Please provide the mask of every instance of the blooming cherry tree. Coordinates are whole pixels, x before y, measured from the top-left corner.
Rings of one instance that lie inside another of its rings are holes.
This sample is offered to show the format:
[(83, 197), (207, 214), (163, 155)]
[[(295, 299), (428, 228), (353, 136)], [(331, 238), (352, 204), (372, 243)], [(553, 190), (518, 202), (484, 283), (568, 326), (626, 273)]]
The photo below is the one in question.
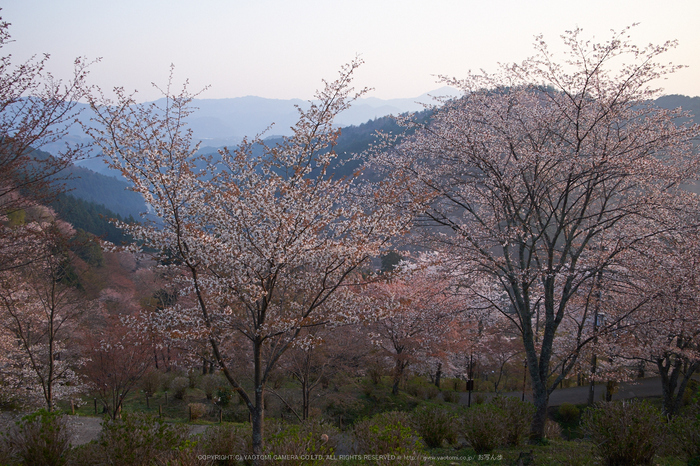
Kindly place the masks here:
[(386, 280), (382, 280), (372, 284), (368, 291), (379, 304), (381, 310), (373, 327), (374, 336), (373, 341), (383, 349), (394, 361), (392, 393), (398, 395), (399, 385), (410, 365), (426, 364), (430, 362), (441, 365), (448, 360), (446, 347), (457, 349), (459, 338), (452, 332), (461, 320), (460, 311), (465, 311), (465, 304), (451, 287), (451, 282), (443, 276), (438, 268), (430, 266), (430, 262), (436, 259), (426, 256), (416, 264), (411, 265), (404, 263), (400, 271)]
[[(353, 321), (366, 308), (348, 286), (361, 280), (360, 268), (372, 257), (378, 257), (388, 241), (407, 224), (407, 217), (394, 209), (398, 194), (394, 185), (360, 183), (359, 172), (348, 178), (335, 177), (332, 169), (338, 158), (333, 149), (339, 132), (332, 121), (355, 97), (350, 86), (352, 75), (360, 63), (356, 60), (342, 69), (338, 80), (326, 84), (306, 110), (299, 109), (299, 121), (293, 128), (293, 135), (270, 147), (260, 138), (244, 141), (235, 151), (221, 150), (216, 160), (195, 156), (198, 146), (192, 142), (184, 124), (192, 97), (186, 91), (173, 97), (167, 88), (165, 106), (140, 106), (119, 90), (117, 102), (92, 102), (100, 123), (91, 132), (114, 168), (118, 168), (150, 205), (158, 223), (149, 225), (121, 225), (145, 245), (167, 254), (182, 272), (181, 279), (189, 296), (162, 314), (169, 329), (178, 329), (180, 338), (206, 339), (224, 375), (248, 407), (253, 421), (253, 450), (262, 453), (263, 399), (266, 382), (279, 359), (306, 327)], [(235, 355), (229, 351), (240, 336), (248, 342), (254, 391), (248, 392), (229, 368)]]
[(698, 136), (698, 126), (676, 121), (683, 113), (656, 108), (651, 101), (659, 93), (650, 83), (677, 69), (657, 61), (674, 43), (639, 48), (629, 42), (627, 30), (604, 43), (591, 43), (581, 38), (580, 29), (562, 36), (568, 52), (562, 61), (538, 37), (535, 56), (519, 64), (504, 65), (499, 73), (472, 75), (463, 80), (445, 79), (446, 83), (461, 88), (463, 97), (444, 102), (427, 125), (407, 122), (416, 132), (382, 161), (393, 171), (408, 174), (421, 182), (420, 194), (434, 196), (424, 207), (422, 222), (433, 226), (430, 230), (435, 247), (460, 260), (464, 268), (486, 274), (498, 282), (510, 305), (502, 309), (521, 334), (537, 410), (531, 428), (531, 441), (542, 439), (549, 395), (576, 362), (576, 353), (566, 361), (566, 366), (553, 377), (552, 366), (553, 348), (573, 297), (595, 280), (599, 273), (613, 267), (620, 254), (648, 236), (670, 228), (662, 214), (673, 202), (681, 183), (696, 176), (698, 160), (691, 141)]
[(700, 290), (698, 243), (697, 220), (687, 217), (683, 223), (687, 228), (657, 236), (626, 254), (627, 271), (632, 277), (623, 289), (603, 290), (609, 297), (605, 302), (604, 311), (615, 309), (624, 312), (632, 308), (638, 308), (626, 318), (602, 332), (597, 347), (600, 352), (614, 359), (617, 364), (610, 369), (619, 371), (619, 365), (636, 367), (638, 363), (651, 365), (657, 369), (661, 380), (664, 412), (671, 416), (677, 414), (681, 407), (685, 390), (694, 374), (700, 370), (700, 303), (697, 298)]
[(85, 387), (78, 374), (79, 369), (85, 362), (75, 345), (77, 328), (81, 317), (91, 304), (71, 281), (68, 272), (70, 266), (64, 232), (58, 223), (33, 223), (25, 227), (33, 230), (35, 242), (33, 248), (38, 259), (13, 270), (0, 272), (0, 329), (4, 362), (0, 369), (8, 389), (30, 404), (43, 403), (49, 411), (54, 409), (56, 401), (69, 399), (84, 391)]

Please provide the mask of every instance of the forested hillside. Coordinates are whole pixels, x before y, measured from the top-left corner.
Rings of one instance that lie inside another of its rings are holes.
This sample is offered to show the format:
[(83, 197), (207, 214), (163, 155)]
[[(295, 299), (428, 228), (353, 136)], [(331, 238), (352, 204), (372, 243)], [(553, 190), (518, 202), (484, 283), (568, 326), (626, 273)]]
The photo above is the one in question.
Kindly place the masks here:
[(57, 199), (50, 205), (61, 219), (71, 224), (77, 229), (81, 229), (113, 244), (119, 245), (130, 241), (130, 237), (113, 224), (110, 220), (124, 221), (128, 223), (134, 223), (135, 221), (131, 215), (125, 218), (102, 205), (94, 202), (77, 198), (70, 194), (63, 193), (58, 195)]
[[(84, 167), (72, 165), (67, 170), (65, 185), (68, 194), (60, 196), (52, 205), (62, 218), (76, 226), (116, 244), (120, 243), (126, 239), (107, 219), (113, 218), (131, 220), (139, 218), (139, 214), (145, 211), (146, 207), (139, 195), (128, 190), (128, 186), (125, 181), (101, 174)], [(334, 149), (340, 155), (329, 170), (337, 176), (349, 176), (359, 165), (360, 161), (348, 161), (351, 155), (363, 153), (375, 140), (377, 131), (399, 135), (405, 131), (392, 116), (384, 116), (356, 126), (349, 126), (341, 128), (341, 134)], [(677, 95), (659, 97), (655, 103), (663, 108), (673, 109), (679, 107), (690, 112), (694, 115), (700, 115), (700, 97), (692, 97)], [(415, 114), (418, 121), (427, 121), (431, 115), (429, 109)], [(217, 157), (219, 148), (205, 147), (199, 152)], [(281, 142), (282, 138), (272, 137), (264, 141), (271, 146)], [(259, 147), (254, 155), (258, 155), (263, 151)], [(40, 152), (43, 157), (50, 155)]]

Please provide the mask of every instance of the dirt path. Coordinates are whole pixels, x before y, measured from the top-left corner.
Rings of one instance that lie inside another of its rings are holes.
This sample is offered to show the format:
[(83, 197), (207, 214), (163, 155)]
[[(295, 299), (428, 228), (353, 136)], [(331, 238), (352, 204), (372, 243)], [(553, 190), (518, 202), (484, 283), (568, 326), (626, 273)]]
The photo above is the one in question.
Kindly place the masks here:
[(80, 416), (67, 416), (69, 426), (73, 429), (73, 437), (71, 443), (74, 446), (82, 445), (98, 439), (102, 428), (102, 419), (100, 418)]

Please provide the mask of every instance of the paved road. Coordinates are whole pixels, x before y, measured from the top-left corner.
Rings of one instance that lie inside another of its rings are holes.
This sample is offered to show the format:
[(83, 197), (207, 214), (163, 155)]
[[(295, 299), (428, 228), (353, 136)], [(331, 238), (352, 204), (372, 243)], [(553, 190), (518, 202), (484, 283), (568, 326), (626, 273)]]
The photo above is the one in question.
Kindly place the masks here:
[[(658, 377), (640, 379), (632, 382), (625, 382), (621, 383), (617, 391), (613, 396), (613, 400), (618, 400), (638, 397), (642, 398), (662, 395), (660, 378)], [(581, 404), (587, 403), (588, 399), (589, 386), (556, 389), (550, 396), (549, 406), (558, 406), (564, 403)], [(606, 390), (605, 384), (599, 384), (595, 386), (595, 401), (603, 401)], [(468, 393), (461, 394), (460, 404), (468, 404)], [(522, 398), (522, 392), (509, 392), (504, 395)], [(526, 390), (525, 397), (526, 400), (532, 401), (531, 393)], [(485, 398), (488, 399), (494, 396), (492, 393), (484, 393)], [(472, 403), (476, 398), (477, 392), (472, 392)]]

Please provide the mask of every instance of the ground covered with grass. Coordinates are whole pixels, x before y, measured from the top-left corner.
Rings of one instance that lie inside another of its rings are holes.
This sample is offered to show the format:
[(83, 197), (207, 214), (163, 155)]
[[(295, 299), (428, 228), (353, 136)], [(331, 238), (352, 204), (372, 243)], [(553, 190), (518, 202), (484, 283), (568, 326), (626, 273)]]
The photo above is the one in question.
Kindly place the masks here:
[[(398, 395), (392, 395), (390, 380), (357, 378), (329, 384), (317, 393), (306, 421), (297, 418), (298, 388), (290, 382), (278, 383), (267, 396), (265, 438), (266, 464), (405, 465), (504, 464), (561, 465), (648, 464), (671, 465), (700, 464), (700, 395), (689, 396), (683, 413), (670, 420), (661, 414), (659, 399), (600, 403), (592, 408), (567, 403), (551, 408), (542, 444), (528, 445), (529, 422), (535, 407), (517, 397), (473, 395), (471, 408), (466, 406), (468, 396), (457, 381), (447, 381), (441, 390), (420, 377), (406, 381)], [(223, 386), (197, 376), (187, 380), (180, 376), (179, 385), (163, 378), (157, 386), (135, 391), (126, 398), (120, 420), (106, 419), (97, 400), (89, 398), (75, 410), (75, 416), (62, 416), (62, 412), (35, 414), (8, 425), (1, 443), (0, 464), (181, 464), (251, 464), (251, 431), (246, 408)], [(36, 450), (58, 462), (36, 462)], [(75, 431), (82, 428), (91, 433), (76, 443)], [(102, 419), (102, 429), (96, 428), (88, 419)], [(61, 408), (70, 414), (70, 405)]]

